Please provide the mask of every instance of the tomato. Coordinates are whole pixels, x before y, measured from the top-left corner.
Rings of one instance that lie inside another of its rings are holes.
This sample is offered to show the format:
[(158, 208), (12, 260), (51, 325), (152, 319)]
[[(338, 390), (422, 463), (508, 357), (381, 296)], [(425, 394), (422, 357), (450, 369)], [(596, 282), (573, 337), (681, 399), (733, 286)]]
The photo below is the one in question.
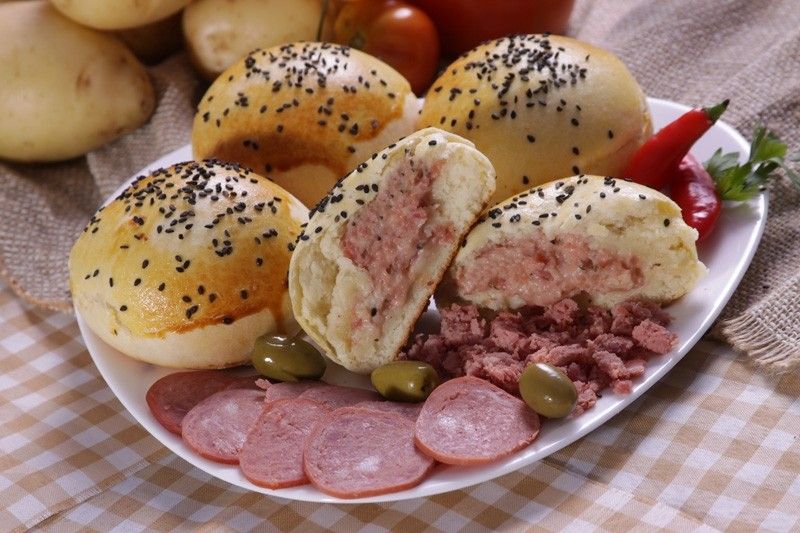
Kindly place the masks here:
[(421, 10), (405, 2), (394, 0), (347, 0), (341, 2), (335, 15), (331, 37), (333, 41), (359, 49), (384, 61), (405, 76), (415, 93), (422, 94), (430, 84), (437, 70), (439, 55), (439, 38), (433, 21)]
[(564, 34), (575, 0), (408, 0), (424, 10), (433, 20), (439, 32), (444, 54), (448, 56), (454, 56), (472, 48), (484, 41), (516, 33), (536, 33), (549, 32), (557, 34)]

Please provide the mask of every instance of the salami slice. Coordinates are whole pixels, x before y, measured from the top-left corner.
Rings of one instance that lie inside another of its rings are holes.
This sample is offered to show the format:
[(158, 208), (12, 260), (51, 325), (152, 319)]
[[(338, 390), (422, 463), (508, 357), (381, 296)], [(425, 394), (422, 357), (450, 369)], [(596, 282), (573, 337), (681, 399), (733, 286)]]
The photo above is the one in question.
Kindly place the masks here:
[(274, 489), (301, 485), (309, 483), (303, 467), (303, 453), (305, 441), (315, 427), (331, 410), (315, 401), (292, 398), (273, 401), (265, 407), (249, 434), (239, 454), (239, 465), (246, 478), (257, 485)]
[(373, 400), (355, 404), (356, 407), (400, 414), (408, 418), (413, 421), (416, 421), (422, 408), (423, 403), (409, 403), (389, 401), (377, 401)]
[(332, 409), (337, 409), (341, 407), (351, 406), (364, 401), (380, 401), (382, 398), (377, 392), (364, 389), (325, 384), (324, 383), (319, 386), (308, 389), (298, 397), (317, 401), (326, 405)]
[(232, 389), (219, 392), (205, 399), (188, 412), (182, 421), (182, 436), (185, 443), (202, 456), (218, 462), (232, 464), (238, 463), (238, 454), (250, 430), (254, 425), (264, 406), (263, 401), (264, 393), (256, 390)]
[(534, 440), (539, 432), (539, 417), (522, 401), (489, 382), (469, 376), (449, 380), (436, 388), (427, 399), (415, 424), (415, 443), (425, 454), (443, 463), (458, 465), (481, 464), (490, 462), (522, 448)]
[(336, 410), (317, 426), (306, 443), (304, 458), (305, 471), (312, 484), (324, 493), (343, 498), (358, 498), (403, 490), (418, 485), (433, 467), (435, 462), (415, 448), (413, 440), (414, 424), (401, 414), (351, 407)]
[(268, 403), (282, 399), (295, 398), (307, 390), (313, 387), (319, 386), (321, 382), (308, 380), (310, 381), (288, 382), (282, 382), (273, 384), (268, 388), (264, 399), (265, 403)]
[(259, 377), (254, 375), (242, 376), (223, 370), (209, 370), (205, 371), (193, 371), (172, 373), (157, 380), (148, 390), (146, 394), (146, 401), (153, 415), (161, 425), (171, 432), (180, 435), (182, 421), (187, 412), (206, 398), (222, 390), (234, 388), (256, 388), (255, 382)]

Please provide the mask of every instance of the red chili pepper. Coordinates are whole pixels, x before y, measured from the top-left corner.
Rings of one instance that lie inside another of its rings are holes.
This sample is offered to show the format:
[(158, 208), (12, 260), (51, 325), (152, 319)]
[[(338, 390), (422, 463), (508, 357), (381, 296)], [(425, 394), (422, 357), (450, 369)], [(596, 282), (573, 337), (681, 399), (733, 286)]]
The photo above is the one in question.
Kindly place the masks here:
[(671, 123), (665, 126), (643, 144), (634, 154), (623, 175), (635, 182), (648, 186), (657, 190), (663, 188), (674, 175), (679, 164), (694, 143), (711, 127), (727, 108), (729, 100), (724, 101), (714, 107), (690, 110)]
[(676, 174), (672, 177), (671, 184), (670, 196), (681, 208), (684, 221), (690, 226), (696, 229), (699, 233), (698, 242), (704, 239), (711, 233), (720, 214), (722, 205), (721, 200), (712, 177), (694, 156), (688, 154), (681, 160)]

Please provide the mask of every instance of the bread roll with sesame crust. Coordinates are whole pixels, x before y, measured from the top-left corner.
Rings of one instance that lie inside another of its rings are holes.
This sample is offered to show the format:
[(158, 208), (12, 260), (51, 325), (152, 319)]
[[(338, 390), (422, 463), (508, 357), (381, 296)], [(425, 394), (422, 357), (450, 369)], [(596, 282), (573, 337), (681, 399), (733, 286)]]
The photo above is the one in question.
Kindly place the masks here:
[(492, 202), (498, 202), (535, 185), (580, 173), (619, 176), (634, 152), (652, 133), (651, 119), (643, 92), (624, 64), (610, 52), (570, 38), (544, 35), (517, 35), (488, 42), (463, 55), (450, 65), (434, 83), (426, 96), (418, 126), (436, 126), (467, 138), (491, 160), (497, 172), (497, 187)]
[(441, 308), (456, 302), (471, 302), (482, 308), (497, 311), (532, 306), (546, 306), (585, 292), (596, 305), (608, 307), (628, 299), (668, 303), (688, 293), (707, 269), (698, 259), (696, 248), (697, 231), (685, 224), (679, 207), (662, 193), (636, 183), (610, 178), (582, 175), (553, 182), (528, 190), (489, 209), (467, 237), (436, 293), (437, 305)]
[(308, 225), (300, 236), (290, 264), (289, 287), (295, 317), (308, 335), (320, 345), (332, 360), (355, 372), (366, 373), (396, 358), (455, 253), (459, 243), (486, 204), (494, 189), (494, 172), (488, 160), (467, 141), (455, 135), (431, 128), (417, 132), (367, 159), (335, 186), (311, 213)]
[(413, 131), (420, 104), (404, 77), (380, 60), (356, 50), (335, 44), (299, 42), (252, 52), (222, 73), (210, 87), (199, 104), (192, 131), (192, 144), (195, 158), (212, 157), (245, 165), (273, 180), (311, 208), (326, 195), (336, 180), (377, 150)]
[(286, 191), (262, 177), (234, 164), (205, 161), (181, 163), (138, 178), (120, 195), (98, 211), (74, 245), (69, 257), (70, 285), (75, 307), (92, 331), (117, 350), (139, 360), (163, 366), (195, 369), (231, 367), (248, 361), (256, 337), (270, 332), (294, 332), (297, 328), (291, 312), (286, 283), (290, 253), (289, 246), (294, 242), (306, 217), (306, 209)]

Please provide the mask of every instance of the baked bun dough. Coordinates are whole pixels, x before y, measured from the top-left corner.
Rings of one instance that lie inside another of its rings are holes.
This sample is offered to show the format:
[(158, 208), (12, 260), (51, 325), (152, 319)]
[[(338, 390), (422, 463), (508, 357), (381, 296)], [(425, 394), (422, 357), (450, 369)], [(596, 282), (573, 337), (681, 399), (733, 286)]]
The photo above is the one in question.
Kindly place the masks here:
[(378, 59), (348, 47), (324, 43), (295, 43), (252, 52), (222, 73), (210, 87), (200, 103), (193, 123), (192, 140), (194, 155), (197, 159), (210, 157), (241, 163), (273, 180), (310, 207), (327, 194), (336, 180), (379, 149), (412, 132), (420, 105), (404, 77)]
[(420, 131), (370, 157), (339, 182), (311, 213), (309, 223), (299, 238), (289, 269), (289, 288), (295, 316), (307, 334), (320, 345), (332, 360), (355, 372), (366, 373), (396, 358), (455, 253), (459, 243), (484, 208), (494, 189), (494, 172), (488, 160), (466, 140), (433, 128)]
[(630, 182), (603, 177), (583, 175), (553, 182), (529, 190), (489, 209), (469, 234), (436, 294), (437, 305), (445, 306), (454, 301), (466, 301), (491, 310), (516, 309), (525, 306), (544, 306), (583, 292), (589, 295), (597, 305), (610, 306), (630, 298), (665, 303), (679, 298), (691, 290), (706, 269), (698, 259), (695, 243), (698, 233), (683, 221), (680, 209), (671, 199), (652, 189)]
[(570, 38), (544, 35), (517, 35), (488, 42), (463, 55), (450, 65), (433, 84), (426, 97), (418, 125), (440, 127), (469, 139), (491, 160), (497, 172), (497, 187), (492, 202), (498, 202), (535, 185), (577, 174), (620, 175), (633, 153), (652, 133), (651, 119), (643, 92), (624, 64), (610, 52)]
[(288, 297), (286, 281), (290, 255), (289, 246), (294, 242), (307, 215), (303, 205), (280, 187), (238, 165), (205, 161), (181, 163), (139, 178), (119, 196), (97, 212), (71, 250), (69, 262), (71, 290), (76, 308), (92, 331), (117, 350), (137, 359), (162, 366), (186, 368), (221, 368), (247, 362), (256, 336), (277, 331), (297, 331)]

